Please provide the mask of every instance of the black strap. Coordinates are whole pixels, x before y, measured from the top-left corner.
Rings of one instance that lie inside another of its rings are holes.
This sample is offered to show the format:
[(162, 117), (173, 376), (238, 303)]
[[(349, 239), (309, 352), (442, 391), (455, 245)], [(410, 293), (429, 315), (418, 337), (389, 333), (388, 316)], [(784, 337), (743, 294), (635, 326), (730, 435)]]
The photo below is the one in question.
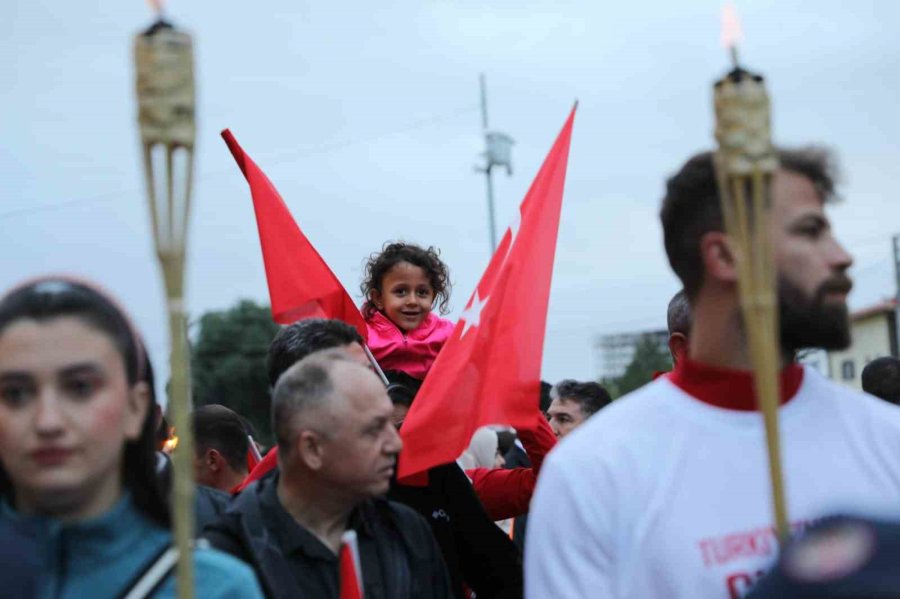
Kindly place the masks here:
[(164, 545), (132, 578), (119, 594), (116, 599), (145, 599), (153, 594), (172, 571), (177, 563), (178, 553), (174, 546)]

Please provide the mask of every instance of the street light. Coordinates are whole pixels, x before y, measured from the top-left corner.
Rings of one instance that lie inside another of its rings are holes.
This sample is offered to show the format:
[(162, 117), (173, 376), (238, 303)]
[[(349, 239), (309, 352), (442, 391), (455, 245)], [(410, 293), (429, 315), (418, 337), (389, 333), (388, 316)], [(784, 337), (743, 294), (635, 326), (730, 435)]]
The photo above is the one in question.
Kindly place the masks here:
[(511, 150), (514, 143), (513, 138), (505, 133), (488, 130), (488, 122), (485, 77), (481, 73), (480, 78), (481, 102), (483, 133), (485, 138), (485, 151), (481, 154), (485, 159), (485, 165), (476, 167), (477, 172), (483, 172), (486, 177), (490, 242), (492, 255), (496, 249), (497, 244), (496, 237), (494, 199), (492, 176), (492, 169), (496, 166), (505, 167), (508, 175), (512, 174)]

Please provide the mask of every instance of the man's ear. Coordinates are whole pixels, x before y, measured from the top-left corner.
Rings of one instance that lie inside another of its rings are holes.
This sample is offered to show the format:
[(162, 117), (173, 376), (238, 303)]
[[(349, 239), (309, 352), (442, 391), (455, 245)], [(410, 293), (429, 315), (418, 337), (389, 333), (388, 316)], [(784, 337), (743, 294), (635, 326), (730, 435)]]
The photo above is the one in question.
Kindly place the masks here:
[(299, 433), (295, 439), (295, 449), (300, 460), (311, 470), (316, 471), (322, 468), (324, 449), (322, 442), (323, 440), (322, 436), (314, 431), (308, 430), (304, 430)]
[(688, 339), (682, 332), (673, 332), (669, 337), (668, 344), (673, 361), (673, 365), (676, 364), (687, 355), (687, 351)]
[(714, 281), (733, 283), (737, 282), (737, 270), (734, 253), (728, 235), (719, 231), (713, 231), (702, 235), (700, 242), (700, 253), (704, 268), (704, 278)]
[(221, 470), (225, 461), (224, 457), (218, 450), (211, 448), (206, 451), (205, 457), (205, 461), (209, 469), (214, 472)]
[(126, 439), (130, 441), (136, 441), (140, 436), (144, 421), (150, 406), (151, 400), (149, 386), (146, 382), (140, 382), (131, 387), (127, 396), (127, 402), (124, 414), (124, 430)]

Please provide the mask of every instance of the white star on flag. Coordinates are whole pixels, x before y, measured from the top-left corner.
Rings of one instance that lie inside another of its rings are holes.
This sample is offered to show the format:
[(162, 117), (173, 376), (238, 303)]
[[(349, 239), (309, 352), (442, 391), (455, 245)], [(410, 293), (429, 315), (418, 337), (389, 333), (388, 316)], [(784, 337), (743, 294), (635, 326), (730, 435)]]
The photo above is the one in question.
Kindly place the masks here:
[(480, 325), (480, 318), (481, 312), (485, 306), (489, 298), (488, 296), (482, 301), (480, 300), (477, 289), (469, 306), (463, 312), (460, 316), (460, 319), (465, 321), (464, 327), (459, 339), (462, 339), (466, 334), (470, 328), (477, 327)]

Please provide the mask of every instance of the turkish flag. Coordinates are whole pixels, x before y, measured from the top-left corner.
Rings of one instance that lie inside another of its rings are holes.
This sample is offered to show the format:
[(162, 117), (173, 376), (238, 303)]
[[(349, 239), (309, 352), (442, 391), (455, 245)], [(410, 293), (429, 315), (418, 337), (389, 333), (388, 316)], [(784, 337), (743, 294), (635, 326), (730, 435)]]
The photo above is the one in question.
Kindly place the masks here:
[(406, 478), (434, 466), (454, 461), (469, 444), (475, 429), (488, 424), (505, 424), (529, 430), (537, 426), (541, 366), (550, 288), (570, 142), (576, 104), (525, 197), (513, 225), (508, 229), (452, 333), (429, 372), (401, 428), (404, 446), (399, 459), (398, 477)]
[(297, 225), (276, 188), (262, 171), (242, 149), (229, 130), (225, 129), (221, 134), (248, 182), (252, 196), (268, 284), (273, 320), (280, 324), (289, 324), (299, 320), (315, 317), (339, 319), (355, 327), (363, 338), (367, 339), (367, 329), (364, 319), (348, 293)]
[(340, 599), (363, 599), (364, 595), (356, 532), (352, 530), (347, 530), (342, 537), (342, 544), (339, 555)]

